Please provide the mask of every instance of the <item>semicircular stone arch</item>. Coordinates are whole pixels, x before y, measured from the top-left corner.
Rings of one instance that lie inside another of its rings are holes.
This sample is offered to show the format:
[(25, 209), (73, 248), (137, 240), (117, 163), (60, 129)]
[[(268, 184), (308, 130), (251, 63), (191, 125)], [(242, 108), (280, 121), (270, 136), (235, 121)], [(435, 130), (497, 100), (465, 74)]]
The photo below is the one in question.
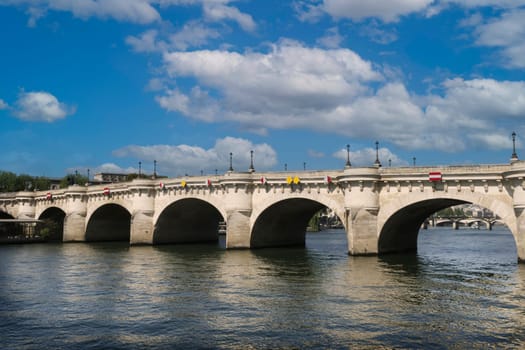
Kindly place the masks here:
[(292, 196), (288, 195), (279, 197), (261, 203), (252, 214), (251, 230), (250, 235), (250, 247), (257, 248), (275, 246), (281, 246), (304, 245), (306, 229), (309, 221), (316, 212), (326, 207), (334, 211), (344, 225), (343, 214), (341, 211), (342, 205), (333, 199), (325, 196), (312, 196), (298, 195)]
[(206, 242), (212, 242), (218, 240), (219, 223), (225, 221), (225, 215), (213, 204), (206, 200), (194, 197), (186, 197), (174, 201), (164, 206), (154, 218), (153, 244), (166, 244), (183, 243)]
[(86, 220), (85, 241), (130, 241), (131, 215), (130, 211), (122, 205), (115, 203), (106, 203), (99, 206), (88, 215)]
[(64, 221), (66, 216), (66, 212), (62, 208), (53, 206), (47, 208), (38, 215), (37, 218), (44, 221), (45, 228), (49, 230), (49, 234), (48, 239), (52, 241), (63, 241)]
[(7, 211), (0, 210), (0, 219), (14, 219), (15, 217), (15, 216), (11, 214)]
[(512, 233), (516, 243), (517, 224), (512, 204), (509, 200), (505, 200), (494, 196), (483, 195), (476, 193), (454, 194), (439, 193), (429, 197), (428, 195), (418, 195), (399, 197), (382, 206), (378, 214), (378, 254), (394, 252), (417, 251), (417, 239), (420, 228), (426, 218), (438, 211), (451, 206), (469, 203), (475, 204), (488, 209), (500, 217), (502, 222), (507, 226)]

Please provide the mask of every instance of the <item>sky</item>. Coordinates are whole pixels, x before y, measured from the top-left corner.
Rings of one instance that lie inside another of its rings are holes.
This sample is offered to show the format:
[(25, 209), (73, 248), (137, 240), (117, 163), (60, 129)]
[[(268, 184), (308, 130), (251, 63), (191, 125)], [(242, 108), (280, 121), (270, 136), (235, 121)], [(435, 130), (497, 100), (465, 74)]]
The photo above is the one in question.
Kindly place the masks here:
[(0, 170), (39, 176), (61, 177), (68, 173), (139, 172), (153, 173), (155, 161), (158, 175), (177, 176), (222, 173), (228, 171), (231, 152), (234, 171), (248, 171), (252, 155), (255, 171), (289, 171), (343, 169), (349, 144), (351, 166), (373, 166), (377, 149), (382, 166), (431, 166), (509, 163), (513, 145), (511, 133), (516, 132), (516, 150), (519, 158), (525, 156), (525, 0), (53, 0), (0, 0)]

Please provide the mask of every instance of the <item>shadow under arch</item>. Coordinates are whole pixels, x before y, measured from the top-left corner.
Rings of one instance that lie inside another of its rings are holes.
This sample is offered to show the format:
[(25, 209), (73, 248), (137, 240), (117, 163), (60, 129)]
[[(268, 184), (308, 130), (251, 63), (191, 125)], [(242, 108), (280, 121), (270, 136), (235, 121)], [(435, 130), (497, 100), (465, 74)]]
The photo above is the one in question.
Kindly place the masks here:
[(97, 209), (93, 213), (90, 217), (86, 229), (85, 241), (130, 241), (131, 215), (127, 209), (117, 204), (111, 203), (103, 205)]
[(378, 254), (413, 252), (417, 252), (417, 240), (420, 228), (424, 221), (432, 214), (446, 208), (457, 205), (469, 203), (469, 202), (457, 199), (437, 198), (417, 202), (402, 208), (389, 217), (383, 226), (380, 233), (378, 243)]
[(63, 241), (64, 222), (66, 214), (63, 210), (57, 207), (50, 207), (40, 214), (39, 219), (44, 221), (43, 225), (45, 229), (49, 229), (49, 236), (45, 237), (50, 241)]
[(153, 244), (197, 243), (198, 242), (216, 242), (219, 238), (219, 223), (225, 220), (217, 208), (211, 204), (203, 200), (194, 198), (185, 198), (177, 201), (171, 204), (163, 210), (156, 222), (153, 235)]
[(250, 247), (255, 248), (286, 246), (305, 246), (306, 231), (309, 221), (317, 211), (327, 207), (325, 205), (314, 200), (303, 198), (292, 198), (279, 201), (271, 205), (263, 211), (256, 219), (252, 229), (250, 241)]
[(2, 211), (0, 211), (0, 219), (14, 219), (14, 216), (13, 216), (6, 212)]

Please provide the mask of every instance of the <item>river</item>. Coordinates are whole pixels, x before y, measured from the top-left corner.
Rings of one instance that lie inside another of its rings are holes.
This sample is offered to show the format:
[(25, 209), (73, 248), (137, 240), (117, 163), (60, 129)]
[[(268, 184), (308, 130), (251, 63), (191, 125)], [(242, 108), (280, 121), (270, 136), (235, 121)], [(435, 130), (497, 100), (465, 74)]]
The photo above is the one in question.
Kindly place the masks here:
[(504, 228), (496, 227), (493, 231), (480, 230), (435, 228), (420, 231), (418, 255), (393, 255), (385, 257), (352, 257), (347, 255), (346, 234), (340, 230), (307, 234), (306, 248), (291, 248), (248, 250), (225, 250), (223, 239), (217, 245), (129, 246), (124, 243), (0, 245), (0, 348), (6, 349), (344, 349), (523, 349), (525, 345), (525, 265), (517, 264), (516, 250), (512, 235)]

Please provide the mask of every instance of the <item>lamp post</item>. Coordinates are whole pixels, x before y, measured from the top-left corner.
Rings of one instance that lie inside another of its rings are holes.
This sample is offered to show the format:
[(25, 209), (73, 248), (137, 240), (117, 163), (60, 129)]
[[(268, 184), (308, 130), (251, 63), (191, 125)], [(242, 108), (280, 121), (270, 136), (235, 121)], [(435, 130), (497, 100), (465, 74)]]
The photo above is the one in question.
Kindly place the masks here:
[(350, 158), (349, 157), (350, 149), (350, 145), (348, 144), (346, 145), (347, 157), (345, 167), (346, 168), (350, 168), (351, 166)]
[(153, 161), (154, 165), (153, 178), (155, 179), (157, 175), (156, 169), (157, 165), (157, 161), (155, 160)]
[(303, 162), (303, 169), (305, 172), (306, 168), (306, 162)]
[(388, 162), (389, 167), (391, 167), (391, 163), (392, 163), (391, 159), (389, 159)]
[(516, 133), (513, 131), (511, 135), (512, 137), (513, 148), (513, 152), (511, 156), (511, 163), (512, 163), (518, 160), (518, 157), (516, 151), (515, 145)]
[(141, 178), (141, 164), (142, 164), (140, 160), (138, 163), (139, 167), (138, 176), (138, 178)]
[(87, 185), (89, 185), (90, 179), (90, 170), (88, 167), (87, 172)]
[(414, 155), (413, 160), (413, 166), (416, 166), (416, 158)]
[(233, 170), (232, 157), (233, 155), (231, 151), (229, 154), (229, 160), (230, 164), (229, 167), (229, 171), (232, 172)]
[(380, 163), (378, 154), (379, 142), (377, 141), (375, 142), (376, 154), (376, 159), (374, 163), (375, 166), (377, 167), (381, 167), (381, 163)]
[(77, 184), (78, 172), (79, 171), (75, 170), (74, 185), (76, 185)]
[(249, 172), (253, 172), (255, 171), (254, 167), (253, 160), (254, 151), (252, 149), (250, 152), (251, 161), (250, 162)]
[(285, 163), (284, 166), (284, 170), (287, 171), (287, 163)]

